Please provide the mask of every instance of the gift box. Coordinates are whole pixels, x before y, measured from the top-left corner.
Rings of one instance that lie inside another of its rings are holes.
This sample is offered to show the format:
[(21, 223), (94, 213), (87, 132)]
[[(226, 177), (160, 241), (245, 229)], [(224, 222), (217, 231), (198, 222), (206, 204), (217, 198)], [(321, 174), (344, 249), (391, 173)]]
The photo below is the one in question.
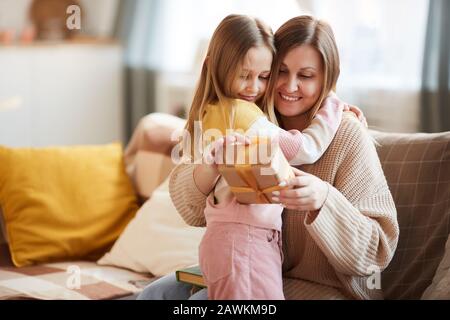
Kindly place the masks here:
[(245, 204), (263, 204), (272, 203), (271, 199), (273, 191), (284, 189), (288, 187), (279, 187), (279, 183), (294, 177), (293, 171), (278, 145), (272, 145), (269, 139), (264, 138), (253, 139), (250, 145), (246, 146), (237, 144), (232, 145), (229, 149), (224, 148), (224, 163), (218, 165), (219, 171), (228, 184), (232, 193), (236, 196), (238, 202)]

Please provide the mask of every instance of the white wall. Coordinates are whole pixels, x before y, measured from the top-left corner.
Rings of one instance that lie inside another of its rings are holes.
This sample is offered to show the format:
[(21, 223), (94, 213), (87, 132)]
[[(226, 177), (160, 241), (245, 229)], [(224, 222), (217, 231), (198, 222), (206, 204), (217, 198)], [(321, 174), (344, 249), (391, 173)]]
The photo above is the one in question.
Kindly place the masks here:
[(116, 44), (64, 44), (50, 45), (20, 46), (0, 46), (0, 143), (9, 146), (36, 146), (90, 144), (99, 144), (124, 140), (123, 131), (124, 118), (123, 113), (123, 84), (122, 63), (123, 55), (122, 48)]
[(12, 28), (16, 30), (21, 30), (26, 23), (27, 19), (27, 14), (28, 8), (32, 0), (0, 0), (0, 29), (7, 28)]

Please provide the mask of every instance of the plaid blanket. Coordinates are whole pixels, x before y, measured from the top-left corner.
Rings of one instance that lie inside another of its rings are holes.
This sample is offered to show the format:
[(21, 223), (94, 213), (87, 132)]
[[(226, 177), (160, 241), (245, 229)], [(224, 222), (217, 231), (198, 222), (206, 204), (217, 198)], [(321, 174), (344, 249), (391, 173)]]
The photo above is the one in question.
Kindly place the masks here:
[(0, 265), (0, 300), (11, 299), (48, 299), (91, 300), (118, 299), (139, 293), (146, 285), (155, 279), (150, 274), (141, 274), (119, 268), (106, 266), (99, 266), (95, 262), (83, 261), (77, 261), (42, 264), (34, 266), (19, 268), (13, 266), (6, 262), (4, 258)]

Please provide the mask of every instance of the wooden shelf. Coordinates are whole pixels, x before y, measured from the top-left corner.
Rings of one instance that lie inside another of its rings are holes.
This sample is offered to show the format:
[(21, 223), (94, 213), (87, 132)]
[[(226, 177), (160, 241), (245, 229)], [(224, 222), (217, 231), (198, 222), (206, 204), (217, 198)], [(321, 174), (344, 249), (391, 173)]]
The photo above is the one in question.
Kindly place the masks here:
[(8, 44), (4, 44), (0, 43), (0, 48), (17, 48), (15, 47), (24, 48), (47, 47), (52, 46), (62, 46), (81, 45), (112, 46), (110, 45), (119, 46), (122, 44), (117, 39), (109, 38), (101, 38), (83, 37), (79, 37), (74, 39), (58, 41), (50, 41), (38, 40), (28, 43), (23, 43), (19, 41), (10, 43)]

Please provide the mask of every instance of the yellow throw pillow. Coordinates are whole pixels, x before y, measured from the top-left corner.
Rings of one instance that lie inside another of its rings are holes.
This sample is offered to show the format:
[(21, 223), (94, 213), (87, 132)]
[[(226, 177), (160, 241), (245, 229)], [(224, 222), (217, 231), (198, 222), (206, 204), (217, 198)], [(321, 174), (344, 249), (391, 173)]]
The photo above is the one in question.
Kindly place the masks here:
[(35, 148), (9, 148), (0, 146), (0, 202), (3, 212), (12, 260), (19, 267), (35, 263), (73, 259), (97, 259), (109, 249), (138, 209), (137, 200), (130, 181), (125, 171), (122, 147), (118, 142), (106, 145), (94, 146), (78, 146)]

